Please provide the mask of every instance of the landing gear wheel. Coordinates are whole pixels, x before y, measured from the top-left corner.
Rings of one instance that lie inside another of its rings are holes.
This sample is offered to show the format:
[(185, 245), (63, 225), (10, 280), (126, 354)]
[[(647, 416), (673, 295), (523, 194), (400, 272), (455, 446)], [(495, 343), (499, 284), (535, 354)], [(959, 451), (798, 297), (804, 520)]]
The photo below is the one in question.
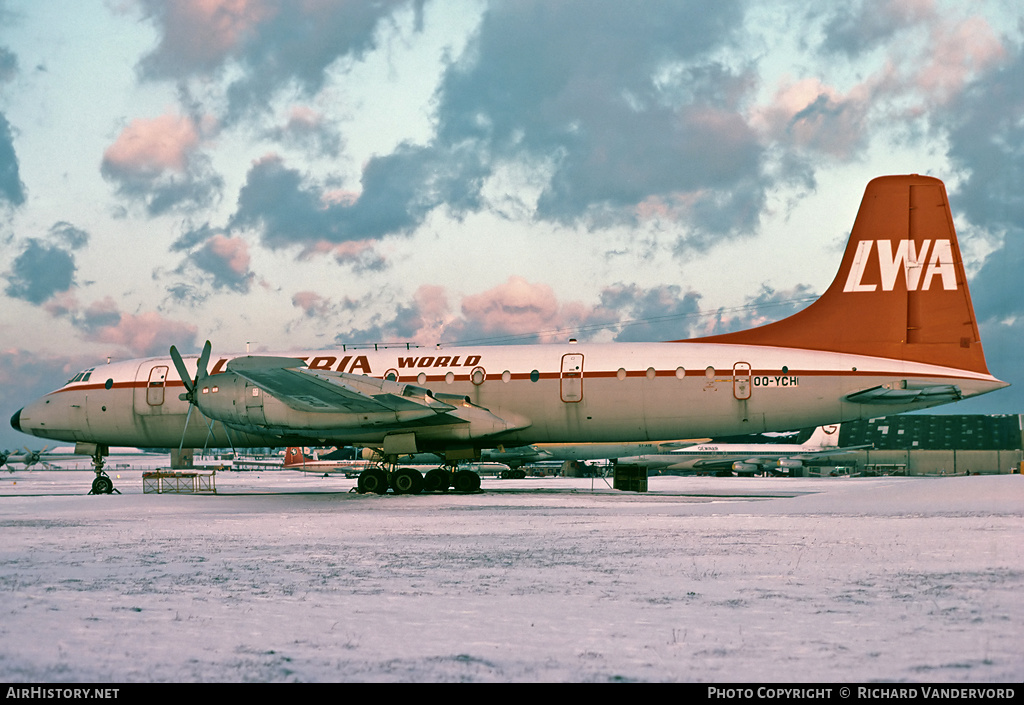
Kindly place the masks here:
[(420, 472), (411, 468), (400, 468), (391, 474), (390, 483), (392, 488), (396, 494), (419, 494), (423, 491), (424, 485), (424, 479)]
[(94, 480), (89, 494), (110, 494), (116, 491), (113, 486), (112, 480), (105, 474), (98, 474)]
[(382, 495), (387, 492), (389, 485), (385, 472), (379, 468), (372, 467), (363, 471), (360, 475), (357, 481), (357, 491), (362, 494), (369, 493), (374, 493)]
[(434, 468), (426, 473), (424, 480), (424, 485), (423, 490), (427, 492), (443, 492), (447, 491), (451, 483), (451, 472), (443, 468)]
[(453, 480), (453, 487), (456, 492), (463, 493), (471, 493), (479, 491), (481, 486), (481, 481), (478, 474), (469, 470), (460, 470), (455, 473)]

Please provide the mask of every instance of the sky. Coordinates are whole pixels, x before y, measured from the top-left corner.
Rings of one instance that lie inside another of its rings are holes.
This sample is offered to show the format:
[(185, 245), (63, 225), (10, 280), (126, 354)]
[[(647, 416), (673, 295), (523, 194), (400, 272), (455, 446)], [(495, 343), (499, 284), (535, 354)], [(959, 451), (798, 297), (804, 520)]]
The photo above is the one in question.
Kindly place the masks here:
[(1024, 298), (1018, 294), (1024, 247), (1024, 16), (1013, 0), (861, 0), (824, 8), (803, 2), (535, 0), (381, 0), (373, 3), (318, 0), (89, 0), (46, 3), (0, 0), (0, 447), (19, 447), (30, 440), (6, 423), (15, 410), (86, 368), (111, 360), (166, 354), (170, 345), (196, 352), (208, 338), (216, 351), (312, 349), (372, 342), (465, 343), (668, 340), (725, 332), (770, 322), (803, 308), (832, 282), (867, 181), (883, 174), (926, 173), (946, 182), (990, 371), (1016, 386), (941, 410), (952, 413), (1024, 413), (1024, 379), (1017, 351), (1024, 336)]

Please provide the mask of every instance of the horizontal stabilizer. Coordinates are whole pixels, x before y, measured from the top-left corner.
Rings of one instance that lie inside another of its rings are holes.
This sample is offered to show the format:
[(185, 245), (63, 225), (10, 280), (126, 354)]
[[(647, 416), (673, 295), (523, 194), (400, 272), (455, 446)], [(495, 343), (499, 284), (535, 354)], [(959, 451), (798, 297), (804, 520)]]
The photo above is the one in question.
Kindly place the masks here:
[(955, 385), (937, 385), (921, 387), (915, 387), (904, 382), (902, 385), (882, 385), (849, 394), (845, 398), (849, 402), (864, 404), (911, 404), (918, 403), (928, 406), (961, 400), (962, 396), (960, 388)]

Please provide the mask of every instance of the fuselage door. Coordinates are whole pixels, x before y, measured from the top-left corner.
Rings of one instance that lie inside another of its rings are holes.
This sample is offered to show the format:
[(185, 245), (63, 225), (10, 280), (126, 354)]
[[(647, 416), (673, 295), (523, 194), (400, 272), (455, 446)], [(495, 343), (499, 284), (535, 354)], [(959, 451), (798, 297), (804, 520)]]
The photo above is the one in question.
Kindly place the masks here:
[(159, 406), (164, 404), (166, 379), (168, 371), (168, 366), (159, 365), (151, 368), (148, 379), (146, 390), (146, 401), (149, 406)]
[(560, 389), (561, 401), (569, 403), (576, 403), (581, 401), (583, 397), (583, 354), (564, 354), (562, 358), (560, 378)]
[(245, 384), (245, 392), (246, 422), (255, 425), (265, 425), (266, 421), (263, 404), (264, 404), (263, 390), (249, 383)]
[(752, 379), (751, 364), (744, 362), (735, 362), (733, 369), (733, 387), (734, 395), (737, 400), (745, 400), (749, 399), (751, 395)]

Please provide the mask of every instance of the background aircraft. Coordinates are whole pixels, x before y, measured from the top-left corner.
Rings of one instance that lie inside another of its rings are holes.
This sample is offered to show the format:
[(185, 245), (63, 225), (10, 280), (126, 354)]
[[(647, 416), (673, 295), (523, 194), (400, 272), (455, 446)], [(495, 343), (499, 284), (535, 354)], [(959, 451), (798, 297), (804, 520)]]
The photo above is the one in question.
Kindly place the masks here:
[[(22, 464), (27, 469), (37, 465), (41, 465), (49, 470), (55, 462), (73, 459), (83, 459), (91, 457), (91, 452), (76, 452), (76, 448), (72, 446), (58, 446), (51, 449), (46, 445), (42, 449), (34, 450), (25, 447), (23, 452), (13, 452), (5, 450), (0, 453), (0, 467), (6, 466), (10, 473), (15, 471), (13, 465)], [(142, 449), (130, 447), (111, 447), (107, 456), (137, 456), (162, 452), (150, 449)]]
[(507, 448), (501, 447), (483, 450), (481, 460), (502, 463), (514, 468), (525, 464), (546, 461), (566, 461), (611, 460), (627, 454), (655, 454), (683, 448), (711, 440), (710, 438), (697, 439), (612, 443), (543, 443)]
[(775, 474), (787, 474), (790, 470), (802, 467), (806, 461), (840, 455), (866, 446), (843, 448), (838, 447), (839, 424), (817, 427), (810, 438), (804, 444), (754, 444), (704, 443), (672, 452), (645, 454), (619, 458), (617, 463), (640, 466), (664, 474), (675, 474), (730, 471), (740, 475), (751, 475), (764, 472)]
[(361, 459), (336, 460), (330, 459), (320, 459), (318, 452), (314, 450), (311, 455), (306, 455), (306, 449), (302, 447), (288, 447), (285, 452), (284, 459), (280, 467), (284, 469), (315, 473), (323, 475), (336, 474), (357, 475), (367, 468), (369, 461)]
[[(37, 464), (41, 464), (45, 467), (49, 467), (49, 463), (43, 458), (47, 450), (47, 446), (39, 450), (32, 450), (25, 446), (23, 452), (13, 452), (5, 450), (0, 453), (0, 467), (6, 466), (9, 472), (14, 472), (14, 464), (22, 464), (27, 469)], [(52, 458), (52, 454), (44, 457), (48, 458)]]

